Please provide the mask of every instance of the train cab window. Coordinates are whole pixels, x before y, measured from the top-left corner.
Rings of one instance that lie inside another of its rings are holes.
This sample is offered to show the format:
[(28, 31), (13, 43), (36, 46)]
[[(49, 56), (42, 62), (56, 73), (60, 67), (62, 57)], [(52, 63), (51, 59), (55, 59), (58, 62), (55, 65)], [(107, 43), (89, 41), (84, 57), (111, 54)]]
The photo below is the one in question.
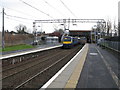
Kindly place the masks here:
[(65, 36), (64, 41), (71, 41), (71, 38), (70, 37), (66, 37)]

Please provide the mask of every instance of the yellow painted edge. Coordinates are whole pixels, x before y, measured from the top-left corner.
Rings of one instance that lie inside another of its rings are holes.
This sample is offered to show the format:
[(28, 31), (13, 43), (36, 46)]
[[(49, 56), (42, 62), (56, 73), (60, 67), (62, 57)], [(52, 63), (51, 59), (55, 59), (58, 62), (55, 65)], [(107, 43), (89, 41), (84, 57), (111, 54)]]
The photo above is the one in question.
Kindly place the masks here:
[(76, 88), (76, 86), (78, 82), (78, 80), (81, 74), (81, 72), (83, 68), (84, 63), (87, 55), (88, 49), (88, 44), (87, 44), (85, 49), (84, 49), (82, 53), (82, 57), (80, 58), (79, 62), (75, 68), (74, 72), (73, 73), (65, 86), (65, 88)]

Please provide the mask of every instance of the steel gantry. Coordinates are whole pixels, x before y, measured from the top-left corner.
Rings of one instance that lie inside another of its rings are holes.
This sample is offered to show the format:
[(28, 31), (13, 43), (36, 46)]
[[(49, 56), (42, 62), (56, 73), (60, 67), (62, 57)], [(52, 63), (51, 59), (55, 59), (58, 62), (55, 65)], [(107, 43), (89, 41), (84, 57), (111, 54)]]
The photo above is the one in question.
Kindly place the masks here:
[(68, 29), (66, 30), (69, 30), (69, 27), (70, 23), (74, 23), (72, 24), (77, 23), (96, 23), (100, 25), (100, 24), (103, 25), (104, 30), (106, 27), (106, 21), (103, 19), (51, 19), (47, 20), (35, 20), (33, 23), (33, 27), (34, 25), (33, 30), (35, 33), (36, 29), (35, 30), (36, 23), (62, 23), (64, 26), (65, 31), (66, 29), (65, 24), (68, 23)]
[(64, 30), (66, 30), (66, 29), (65, 24), (68, 23), (68, 29), (67, 30), (69, 30), (70, 23), (74, 23), (72, 24), (77, 23), (93, 23), (102, 24), (104, 29), (106, 28), (106, 21), (103, 19), (50, 19), (48, 20), (35, 20), (33, 23), (33, 31), (36, 32), (36, 28), (34, 27), (36, 27), (36, 23), (63, 23), (64, 27)]
[(97, 22), (102, 23), (106, 23), (104, 19), (50, 19), (48, 20), (36, 20), (33, 22), (38, 23), (99, 23)]
[[(106, 21), (103, 19), (50, 19), (46, 20), (35, 20), (33, 23), (33, 27), (34, 25), (33, 30), (35, 33), (36, 31), (36, 27), (35, 29), (36, 23), (62, 23), (64, 26), (64, 30), (69, 30), (69, 27), (70, 23), (74, 23), (72, 24), (77, 23), (96, 23), (102, 26), (102, 28), (101, 28), (104, 32), (106, 28)], [(66, 22), (68, 25), (68, 29), (66, 29), (66, 24), (65, 26)], [(101, 31), (102, 30), (100, 30), (100, 31)], [(64, 37), (64, 34), (63, 35)]]

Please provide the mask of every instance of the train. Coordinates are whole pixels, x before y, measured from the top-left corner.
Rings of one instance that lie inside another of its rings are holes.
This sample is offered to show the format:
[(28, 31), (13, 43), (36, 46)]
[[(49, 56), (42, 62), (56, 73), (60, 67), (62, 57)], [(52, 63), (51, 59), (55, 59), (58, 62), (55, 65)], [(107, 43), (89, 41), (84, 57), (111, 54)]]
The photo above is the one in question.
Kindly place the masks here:
[(63, 43), (62, 41), (63, 46), (61, 47), (66, 48), (71, 48), (75, 46), (76, 45), (80, 44), (84, 45), (87, 41), (86, 37), (75, 37), (69, 36), (65, 36), (63, 39)]
[(46, 37), (46, 42), (49, 43), (58, 43), (59, 42), (59, 38), (55, 36), (53, 37)]
[(83, 45), (86, 43), (87, 43), (87, 38), (85, 37), (80, 37), (80, 39), (79, 43)]

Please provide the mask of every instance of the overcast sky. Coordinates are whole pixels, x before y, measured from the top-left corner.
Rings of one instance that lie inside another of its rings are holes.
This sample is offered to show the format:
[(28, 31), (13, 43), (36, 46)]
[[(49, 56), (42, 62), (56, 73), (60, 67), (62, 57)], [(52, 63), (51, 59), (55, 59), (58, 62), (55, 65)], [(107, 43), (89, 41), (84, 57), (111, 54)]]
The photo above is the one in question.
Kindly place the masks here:
[[(68, 19), (68, 18), (75, 19), (75, 18), (82, 19), (103, 19), (107, 20), (109, 19), (112, 21), (116, 20), (115, 21), (117, 24), (118, 18), (118, 3), (120, 0), (21, 0), (0, 0), (0, 12), (2, 12), (2, 8), (4, 7), (5, 9), (5, 30), (9, 30), (10, 31), (14, 30), (15, 32), (15, 26), (19, 25), (20, 24), (26, 25), (30, 32), (31, 30), (31, 33), (33, 29), (33, 25), (32, 24), (34, 20), (38, 20), (43, 19), (41, 20), (48, 19)], [(51, 32), (54, 31), (54, 28), (63, 28), (63, 26), (61, 26), (58, 24), (42, 24), (42, 29), (43, 31), (47, 32)], [(85, 24), (77, 24), (77, 26), (70, 25), (70, 29), (85, 30), (92, 29), (90, 28), (94, 25), (92, 24), (87, 24), (83, 23)], [(1, 19), (0, 26), (0, 30), (2, 30), (2, 13), (0, 13), (0, 21)], [(26, 2), (26, 3), (31, 5), (39, 10), (34, 9), (31, 7), (22, 2), (22, 1)], [(23, 17), (21, 18), (19, 18), (11, 17), (12, 16)], [(41, 27), (40, 27), (38, 29), (39, 32), (41, 29)], [(67, 8), (64, 6), (65, 4), (67, 7)], [(6, 16), (7, 15), (12, 15), (10, 16)], [(21, 19), (23, 18), (27, 18), (25, 19)], [(41, 26), (41, 23), (40, 25), (38, 26)]]

